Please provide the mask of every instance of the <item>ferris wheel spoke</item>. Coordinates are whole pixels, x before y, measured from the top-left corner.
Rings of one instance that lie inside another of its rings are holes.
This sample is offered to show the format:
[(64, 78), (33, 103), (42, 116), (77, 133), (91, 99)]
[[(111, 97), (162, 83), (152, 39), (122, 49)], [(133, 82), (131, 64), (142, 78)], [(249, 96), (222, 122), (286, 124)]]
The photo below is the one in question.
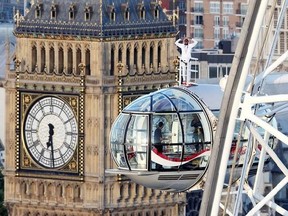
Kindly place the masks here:
[[(258, 202), (254, 208), (250, 209), (252, 210), (248, 212), (247, 216), (252, 216), (256, 214), (265, 204), (269, 203), (270, 200), (285, 186), (288, 182), (288, 177), (286, 177), (275, 187), (262, 199)], [(287, 214), (287, 210), (286, 212), (285, 216)]]

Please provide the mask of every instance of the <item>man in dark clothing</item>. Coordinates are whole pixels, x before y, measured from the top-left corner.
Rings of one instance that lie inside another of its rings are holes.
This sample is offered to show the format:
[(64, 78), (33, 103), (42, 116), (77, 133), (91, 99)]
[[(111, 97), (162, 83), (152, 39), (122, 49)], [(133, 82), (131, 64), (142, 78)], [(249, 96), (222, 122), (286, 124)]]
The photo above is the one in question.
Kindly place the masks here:
[(155, 146), (158, 152), (161, 153), (163, 150), (163, 145), (162, 147), (161, 143), (163, 139), (162, 133), (162, 129), (164, 125), (163, 122), (159, 122), (158, 125), (158, 126), (154, 133), (154, 140)]
[[(154, 132), (154, 145), (158, 152), (158, 153), (162, 153), (163, 151), (163, 147), (161, 143), (163, 139), (162, 133), (162, 129), (164, 125), (164, 123), (159, 121), (158, 126)], [(160, 164), (156, 163), (156, 170), (162, 170), (163, 168), (164, 167)]]
[(191, 125), (189, 126), (194, 127), (196, 128), (203, 125), (201, 123), (198, 116), (197, 115), (193, 115), (192, 118)]
[(200, 140), (202, 143), (204, 139), (203, 138), (203, 134), (202, 125), (200, 121), (198, 116), (197, 115), (193, 115), (191, 123), (191, 127), (194, 127), (193, 140), (192, 142), (195, 142), (195, 146), (196, 152), (197, 152), (202, 149), (200, 147), (204, 145), (200, 145)]

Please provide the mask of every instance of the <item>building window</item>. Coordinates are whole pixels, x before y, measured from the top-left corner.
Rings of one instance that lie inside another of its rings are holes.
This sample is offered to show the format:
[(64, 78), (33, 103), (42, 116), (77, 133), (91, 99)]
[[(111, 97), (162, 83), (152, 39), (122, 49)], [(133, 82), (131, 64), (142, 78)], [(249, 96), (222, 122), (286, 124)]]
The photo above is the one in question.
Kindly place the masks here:
[(194, 5), (194, 11), (197, 12), (204, 12), (203, 6), (203, 2), (195, 2)]
[(210, 13), (219, 14), (220, 14), (220, 2), (210, 2)]
[(209, 78), (217, 78), (218, 76), (218, 74), (217, 67), (213, 66), (215, 67), (211, 66), (209, 68)]
[(198, 25), (203, 25), (203, 16), (195, 16), (195, 24)]
[(64, 52), (62, 47), (59, 48), (58, 57), (58, 73), (61, 74), (63, 73), (64, 67), (64, 63), (63, 65), (64, 61)]
[(74, 20), (75, 18), (75, 9), (73, 3), (71, 6), (70, 4), (69, 11), (69, 20)]
[(179, 1), (179, 10), (186, 10), (186, 6), (185, 1)]
[(128, 69), (130, 69), (130, 50), (129, 46), (126, 50), (126, 64)]
[(122, 49), (120, 47), (118, 50), (118, 62), (122, 62)]
[(124, 13), (125, 20), (128, 21), (129, 19), (129, 8), (127, 8)]
[(84, 13), (84, 17), (85, 21), (90, 21), (91, 17), (91, 11), (90, 7), (86, 6), (88, 7), (85, 7)]
[(115, 50), (113, 46), (111, 49), (111, 51), (110, 56), (111, 54), (110, 59), (110, 66), (111, 64), (110, 72), (110, 76), (113, 76), (114, 74), (115, 65), (114, 62), (115, 54)]
[(196, 81), (196, 79), (199, 79), (199, 63), (193, 64), (192, 62), (191, 67), (191, 79), (194, 81)]
[(240, 10), (241, 15), (246, 15), (247, 13), (248, 5), (246, 4), (241, 3)]
[(72, 74), (73, 72), (73, 52), (71, 48), (69, 46), (67, 54), (68, 59), (67, 57), (67, 68), (68, 66), (67, 70), (67, 74)]
[(231, 67), (230, 65), (223, 65), (225, 66), (221, 66), (221, 68), (220, 72), (222, 73), (222, 77), (226, 76), (224, 75), (229, 75)]
[(158, 19), (159, 17), (159, 6), (157, 5), (154, 10), (154, 18)]
[(110, 19), (111, 21), (115, 21), (116, 16), (115, 11), (115, 10), (113, 7), (110, 14)]
[(50, 73), (54, 73), (53, 72), (55, 65), (55, 54), (54, 49), (52, 46), (49, 51), (49, 64), (50, 62), (49, 67)]
[(203, 29), (201, 28), (195, 28), (194, 31), (194, 37), (197, 38), (203, 38)]
[(230, 34), (229, 36), (229, 28), (225, 27), (224, 29), (223, 27), (223, 38), (225, 39), (229, 38)]
[(150, 46), (150, 49), (149, 58), (150, 56), (149, 61), (149, 66), (153, 66), (154, 50), (153, 46)]
[(146, 49), (143, 45), (142, 50), (142, 63), (141, 61), (142, 65), (146, 66), (145, 65), (146, 57)]
[(229, 75), (230, 69), (231, 69), (231, 65), (226, 64), (222, 65), (224, 64), (215, 64), (217, 65), (213, 65), (209, 66), (209, 78), (221, 78), (225, 76), (225, 75)]
[(214, 28), (214, 39), (220, 39), (220, 28)]
[(36, 46), (33, 46), (32, 49), (32, 59), (31, 57), (32, 61), (32, 72), (34, 72), (36, 68), (37, 60), (37, 50)]
[(161, 64), (161, 45), (158, 45), (157, 56), (157, 63), (158, 65), (156, 66), (160, 66)]
[(56, 5), (52, 5), (51, 8), (51, 19), (55, 19), (56, 17)]
[(140, 17), (141, 19), (145, 19), (145, 10), (144, 5), (142, 8), (141, 6), (140, 13)]
[(73, 20), (74, 18), (74, 12), (73, 11), (69, 11), (69, 20)]
[(233, 2), (224, 2), (223, 5), (223, 14), (233, 14)]
[(219, 26), (220, 24), (220, 16), (214, 16), (214, 26)]
[(40, 18), (41, 16), (41, 5), (39, 4), (37, 4), (35, 8), (35, 18)]
[(229, 16), (223, 16), (223, 26), (228, 26), (229, 24)]
[(85, 74), (87, 75), (91, 75), (91, 71), (90, 60), (90, 55), (91, 57), (90, 51), (88, 48), (85, 53), (85, 62), (86, 70)]
[(76, 68), (77, 74), (80, 74), (81, 70), (80, 72), (79, 64), (82, 63), (82, 55), (81, 50), (79, 47), (76, 51), (76, 66), (77, 70)]
[(186, 20), (186, 16), (179, 16), (179, 24), (185, 25), (187, 23)]
[(134, 64), (137, 68), (138, 54), (138, 50), (136, 46), (134, 49)]
[(42, 72), (43, 72), (46, 66), (46, 58), (45, 49), (43, 46), (41, 49), (41, 69), (40, 67), (41, 71)]

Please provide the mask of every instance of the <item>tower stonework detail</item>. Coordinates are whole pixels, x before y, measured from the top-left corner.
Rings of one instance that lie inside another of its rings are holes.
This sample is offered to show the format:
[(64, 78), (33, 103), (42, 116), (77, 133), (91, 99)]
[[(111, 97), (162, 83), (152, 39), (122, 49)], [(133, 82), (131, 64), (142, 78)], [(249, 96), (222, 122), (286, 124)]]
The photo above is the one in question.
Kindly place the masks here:
[(109, 142), (110, 128), (121, 109), (137, 97), (164, 87), (174, 86), (177, 82), (177, 71), (174, 64), (178, 54), (174, 45), (176, 33), (175, 28), (163, 13), (158, 1), (92, 1), (53, 0), (34, 1), (24, 18), (19, 22), (14, 31), (17, 42), (15, 54), (15, 69), (7, 72), (5, 85), (7, 106), (6, 111), (6, 146), (5, 189), (5, 203), (11, 215), (19, 216), (38, 215), (52, 216), (136, 215), (184, 215), (185, 203), (185, 194), (175, 194), (149, 189), (134, 183), (123, 176), (116, 176), (105, 174), (105, 169), (115, 167), (110, 155)]

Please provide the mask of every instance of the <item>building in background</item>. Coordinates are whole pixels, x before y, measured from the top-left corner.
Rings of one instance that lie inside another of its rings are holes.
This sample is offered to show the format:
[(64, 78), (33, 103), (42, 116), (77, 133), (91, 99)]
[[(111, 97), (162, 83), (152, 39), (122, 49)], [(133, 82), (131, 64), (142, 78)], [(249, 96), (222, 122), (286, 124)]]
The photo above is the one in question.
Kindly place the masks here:
[(246, 0), (221, 1), (187, 0), (163, 0), (162, 3), (163, 7), (167, 9), (166, 13), (170, 16), (174, 13), (177, 15), (176, 26), (178, 30), (177, 38), (181, 38), (186, 37), (195, 39), (198, 43), (192, 53), (193, 57), (198, 58), (198, 61), (192, 62), (191, 69), (191, 78), (190, 82), (213, 83), (218, 83), (220, 79), (229, 74), (236, 47), (248, 5)]
[(217, 48), (220, 41), (224, 39), (232, 39), (239, 36), (248, 6), (247, 0), (234, 0), (230, 1), (216, 0), (167, 0), (163, 0), (162, 5), (170, 11), (176, 11), (178, 16), (177, 25), (179, 32), (179, 37), (187, 37), (196, 39), (198, 42), (197, 48), (206, 49)]
[(224, 39), (232, 39), (235, 37), (239, 36), (247, 10), (247, 0), (220, 1), (209, 0), (207, 1), (192, 0), (188, 0), (186, 7), (187, 8), (186, 15), (187, 25), (186, 34), (188, 37), (192, 37), (198, 41), (198, 47), (206, 49), (214, 48), (218, 47), (220, 41)]

